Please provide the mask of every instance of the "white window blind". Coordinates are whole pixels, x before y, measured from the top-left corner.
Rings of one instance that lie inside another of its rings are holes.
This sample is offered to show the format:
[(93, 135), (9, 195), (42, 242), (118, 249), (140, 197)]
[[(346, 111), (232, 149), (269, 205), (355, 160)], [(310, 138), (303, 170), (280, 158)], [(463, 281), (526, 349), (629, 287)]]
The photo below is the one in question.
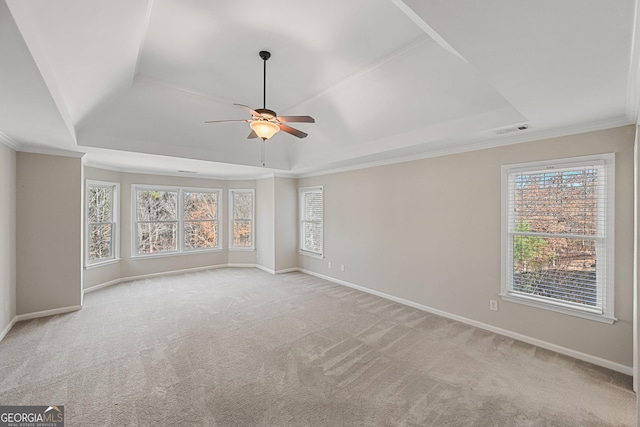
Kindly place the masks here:
[(506, 279), (503, 284), (503, 295), (529, 302), (550, 305), (563, 310), (585, 313), (613, 318), (612, 249), (611, 196), (613, 156), (603, 158), (575, 159), (560, 163), (520, 165), (503, 169), (503, 177), (506, 181), (506, 235), (505, 250)]
[(301, 251), (319, 255), (323, 254), (323, 187), (315, 187), (313, 188), (304, 188), (300, 190), (300, 207), (301, 227), (300, 234), (301, 238), (300, 247)]

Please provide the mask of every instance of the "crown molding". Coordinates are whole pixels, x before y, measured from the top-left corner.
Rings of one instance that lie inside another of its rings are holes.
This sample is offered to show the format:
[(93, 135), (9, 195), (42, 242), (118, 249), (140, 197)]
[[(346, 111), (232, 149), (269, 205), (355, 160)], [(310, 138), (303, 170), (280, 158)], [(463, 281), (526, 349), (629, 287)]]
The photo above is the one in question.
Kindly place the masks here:
[(1, 132), (0, 133), (0, 143), (15, 151), (20, 151), (22, 145), (18, 143), (18, 142), (11, 138), (7, 135)]
[(464, 153), (529, 142), (540, 141), (555, 138), (603, 130), (636, 124), (629, 117), (625, 116), (593, 122), (532, 133), (527, 132), (523, 134), (500, 137), (500, 139), (488, 138), (480, 141), (458, 146), (428, 151), (408, 156), (401, 156), (377, 161), (360, 163), (342, 167), (309, 169), (305, 171), (293, 171), (292, 177), (304, 178), (332, 174), (388, 165), (424, 159)]
[(48, 155), (57, 156), (78, 158), (82, 158), (85, 154), (84, 152), (72, 151), (48, 147), (26, 146), (22, 146), (18, 151), (27, 153)]

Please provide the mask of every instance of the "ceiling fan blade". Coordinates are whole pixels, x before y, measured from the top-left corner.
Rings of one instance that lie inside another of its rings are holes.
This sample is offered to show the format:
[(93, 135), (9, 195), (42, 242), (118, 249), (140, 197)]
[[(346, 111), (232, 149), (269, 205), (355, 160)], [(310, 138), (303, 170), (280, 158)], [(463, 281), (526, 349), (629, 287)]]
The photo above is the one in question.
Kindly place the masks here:
[(253, 139), (258, 138), (258, 136), (255, 132), (255, 131), (252, 130), (248, 136), (247, 139)]
[(313, 117), (309, 116), (278, 116), (277, 119), (281, 122), (296, 122), (311, 123), (315, 123), (315, 119)]
[(233, 104), (235, 105), (243, 108), (249, 111), (253, 116), (262, 117), (262, 115), (250, 107), (242, 104)]
[(283, 124), (279, 124), (280, 129), (285, 132), (295, 136), (299, 138), (305, 138), (308, 134), (297, 129), (288, 126)]
[(251, 120), (243, 119), (232, 119), (230, 120), (211, 120), (203, 122), (205, 123), (216, 123), (233, 122), (248, 122)]

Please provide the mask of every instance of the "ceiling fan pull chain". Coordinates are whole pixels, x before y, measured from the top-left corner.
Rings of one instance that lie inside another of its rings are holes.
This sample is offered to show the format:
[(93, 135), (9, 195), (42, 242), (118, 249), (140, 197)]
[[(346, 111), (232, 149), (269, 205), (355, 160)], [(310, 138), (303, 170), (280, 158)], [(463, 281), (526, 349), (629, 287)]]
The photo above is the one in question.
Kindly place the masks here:
[(261, 165), (264, 167), (266, 165), (265, 160), (265, 140), (262, 140), (261, 143)]

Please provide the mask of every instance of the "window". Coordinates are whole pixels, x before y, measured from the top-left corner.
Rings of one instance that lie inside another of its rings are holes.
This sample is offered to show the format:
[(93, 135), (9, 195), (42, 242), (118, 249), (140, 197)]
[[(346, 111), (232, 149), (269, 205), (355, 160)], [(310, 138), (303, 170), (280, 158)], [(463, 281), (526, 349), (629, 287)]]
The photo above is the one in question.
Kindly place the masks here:
[(254, 249), (254, 193), (254, 189), (242, 190), (232, 189), (230, 192), (230, 228), (232, 231), (232, 237), (230, 240), (230, 249), (245, 249), (250, 250)]
[(95, 181), (87, 181), (87, 194), (86, 198), (87, 214), (87, 242), (85, 259), (87, 265), (97, 264), (117, 259), (118, 255), (117, 245), (118, 195), (119, 185), (114, 183)]
[(614, 322), (613, 275), (613, 228), (614, 154), (570, 159), (559, 161), (503, 166), (503, 263), (502, 298), (509, 300), (610, 323)]
[(218, 211), (218, 202), (220, 195), (219, 191), (212, 192), (188, 191), (183, 191), (183, 209), (184, 250), (193, 250), (219, 248)]
[(185, 252), (199, 250), (220, 249), (220, 238), (218, 224), (218, 211), (220, 196), (220, 190), (210, 190), (171, 188), (158, 188), (142, 186), (134, 186), (134, 239), (135, 255), (144, 255)]
[(313, 187), (311, 188), (301, 188), (299, 196), (300, 210), (300, 249), (302, 253), (322, 257), (323, 253), (323, 187)]

